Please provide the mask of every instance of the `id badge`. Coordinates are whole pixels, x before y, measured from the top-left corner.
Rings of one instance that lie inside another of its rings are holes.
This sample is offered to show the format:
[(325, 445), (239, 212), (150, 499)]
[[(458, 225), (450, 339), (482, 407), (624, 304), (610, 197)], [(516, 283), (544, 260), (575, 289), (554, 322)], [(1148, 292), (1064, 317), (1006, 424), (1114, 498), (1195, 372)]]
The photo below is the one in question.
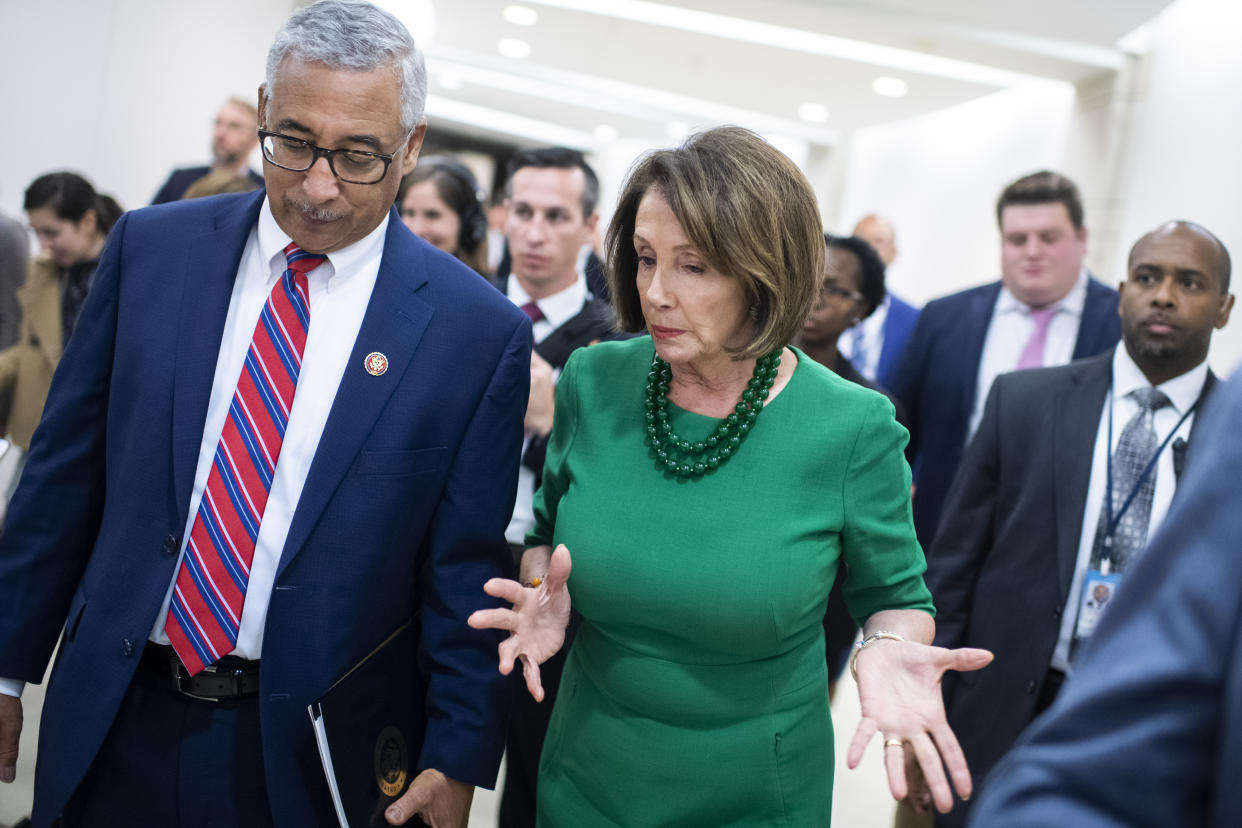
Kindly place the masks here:
[(1084, 579), (1078, 614), (1075, 637), (1081, 640), (1090, 637), (1094, 631), (1105, 609), (1113, 597), (1120, 582), (1120, 573), (1105, 574), (1093, 569), (1087, 572)]

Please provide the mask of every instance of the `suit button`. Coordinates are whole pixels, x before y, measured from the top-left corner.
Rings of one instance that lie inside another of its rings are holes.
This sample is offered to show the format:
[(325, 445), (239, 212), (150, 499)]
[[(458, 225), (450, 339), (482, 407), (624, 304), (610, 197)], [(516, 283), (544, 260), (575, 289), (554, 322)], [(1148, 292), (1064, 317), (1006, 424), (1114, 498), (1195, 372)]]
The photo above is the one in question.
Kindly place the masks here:
[(134, 647), (131, 641), (127, 638), (122, 640), (122, 648), (124, 655), (128, 657), (132, 655)]
[(1054, 619), (1060, 619), (1062, 615), (1063, 611), (1063, 607), (1058, 607), (1054, 612)]
[(1036, 687), (1036, 682), (1032, 680), (1027, 682), (1026, 689), (1026, 694), (1034, 694)]
[(173, 534), (167, 534), (163, 541), (162, 550), (166, 556), (171, 557), (177, 553), (179, 545), (178, 539)]

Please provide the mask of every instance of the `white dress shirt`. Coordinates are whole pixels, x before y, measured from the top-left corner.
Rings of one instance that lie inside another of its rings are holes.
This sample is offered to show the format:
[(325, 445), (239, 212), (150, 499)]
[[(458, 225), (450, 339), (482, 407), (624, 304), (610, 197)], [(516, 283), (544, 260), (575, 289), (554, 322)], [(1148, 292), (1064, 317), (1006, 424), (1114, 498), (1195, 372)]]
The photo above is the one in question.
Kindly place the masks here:
[[(579, 313), (590, 295), (586, 284), (585, 277), (580, 270), (574, 283), (561, 291), (539, 300), (535, 303), (544, 317), (532, 325), (533, 340), (537, 345), (558, 328)], [(523, 464), (519, 466), (517, 493), (513, 513), (505, 532), (506, 540), (512, 544), (523, 545), (526, 533), (534, 526), (533, 499), (535, 488), (535, 473)], [(506, 293), (509, 300), (519, 307), (531, 301), (529, 295), (521, 286), (516, 278), (510, 275)], [(529, 433), (524, 438), (522, 450), (524, 455), (530, 440)], [(555, 376), (559, 379), (559, 371), (555, 371)]]
[[(1122, 342), (1115, 346), (1112, 371), (1112, 446), (1108, 440), (1108, 421), (1110, 406), (1107, 398), (1101, 411), (1093, 455), (1090, 480), (1085, 503), (1079, 549), (1074, 573), (1062, 616), (1060, 632), (1051, 666), (1066, 673), (1070, 672), (1069, 653), (1076, 625), (1082, 585), (1090, 560), (1108, 482), (1108, 455), (1114, 450), (1127, 423), (1140, 410), (1137, 402), (1129, 394), (1137, 389), (1150, 387), (1150, 383), (1128, 354)], [(1158, 446), (1176, 428), (1155, 466), (1155, 484), (1147, 538), (1152, 538), (1167, 513), (1176, 488), (1172, 443), (1179, 438), (1188, 439), (1197, 411), (1189, 416), (1178, 426), (1178, 422), (1195, 404), (1201, 394), (1209, 371), (1206, 361), (1193, 369), (1156, 387), (1168, 397), (1171, 403), (1153, 412), (1153, 421)], [(1125, 497), (1129, 493), (1114, 493), (1114, 502)]]
[[(1035, 328), (1032, 310), (1002, 284), (989, 325), (979, 365), (975, 397), (966, 439), (968, 443), (980, 423), (988, 394), (997, 375), (1016, 369), (1026, 344)], [(1054, 305), (1056, 312), (1050, 321), (1045, 342), (1043, 367), (1062, 365), (1071, 362), (1086, 299), (1088, 276), (1086, 269), (1082, 269), (1076, 282), (1067, 295)]]
[[(875, 383), (878, 370), (878, 365), (884, 342), (884, 326), (891, 302), (891, 295), (886, 293), (884, 300), (871, 315), (841, 335), (838, 341), (838, 347), (858, 372)], [(864, 358), (859, 358), (859, 350)]]
[[(371, 296), (381, 260), (388, 221), (387, 214), (378, 227), (361, 240), (329, 255), (327, 260), (308, 274), (310, 323), (295, 396), (258, 536), (234, 654), (247, 659), (261, 658), (265, 620), (275, 574), (297, 504)], [(242, 253), (220, 346), (181, 547), (183, 556), (250, 341), (264, 303), (287, 266), (283, 251), (292, 239), (277, 225), (266, 199)], [(168, 644), (164, 628), (175, 578), (174, 574), (150, 635), (151, 642)], [(25, 683), (0, 677), (0, 693), (20, 696)]]

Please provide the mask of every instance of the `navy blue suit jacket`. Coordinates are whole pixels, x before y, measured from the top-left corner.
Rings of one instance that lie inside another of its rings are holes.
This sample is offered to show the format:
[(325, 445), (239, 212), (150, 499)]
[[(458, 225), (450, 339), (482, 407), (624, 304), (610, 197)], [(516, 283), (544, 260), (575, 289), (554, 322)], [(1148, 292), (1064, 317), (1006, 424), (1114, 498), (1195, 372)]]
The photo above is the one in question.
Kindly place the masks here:
[[(485, 579), (510, 574), (512, 564), (503, 533), (512, 509), (529, 378), (530, 328), (525, 316), (480, 277), (412, 235), (393, 212), (375, 287), (291, 523), (266, 617), (259, 699), (268, 793), (277, 826), (334, 824), (305, 707), (395, 628), (413, 616), (419, 626), (419, 668), (425, 687), (426, 737), (418, 763), (472, 784), (493, 785), (502, 747), (509, 682), (496, 671), (497, 635), (470, 630), (464, 620), (472, 610), (497, 604), (481, 592)], [(239, 260), (263, 200), (263, 192), (183, 202), (126, 214), (112, 231), (83, 314), (56, 376), (0, 544), (0, 676), (40, 682), (59, 632), (66, 628), (46, 696), (35, 779), (35, 825), (55, 820), (97, 753), (133, 675), (173, 574), (187, 513), (219, 347)], [(373, 350), (386, 354), (390, 368), (378, 378), (363, 370), (364, 357)]]
[(882, 345), (876, 371), (876, 381), (883, 389), (888, 389), (907, 343), (913, 333), (921, 310), (890, 293), (888, 310), (882, 328)]
[[(913, 469), (915, 489), (913, 504), (914, 523), (920, 544), (927, 550), (934, 538), (947, 491), (960, 462), (977, 393), (987, 394), (988, 389), (977, 389), (978, 372), (984, 344), (1001, 285), (999, 281), (938, 299), (924, 306), (889, 388), (904, 404), (910, 423), (910, 441), (906, 450)], [(1072, 357), (1078, 359), (1107, 351), (1121, 339), (1117, 292), (1090, 278), (1078, 335)]]
[(1218, 387), (1201, 420), (1183, 479), (1167, 517), (1140, 562), (1127, 575), (1053, 706), (1026, 732), (1015, 749), (996, 767), (975, 807), (971, 824), (991, 828), (1050, 826), (1101, 828), (1172, 826), (1234, 828), (1242, 811), (1242, 580), (1242, 558), (1237, 545), (1242, 533), (1242, 501), (1236, 481), (1242, 464), (1242, 444), (1237, 435), (1242, 412), (1242, 376)]

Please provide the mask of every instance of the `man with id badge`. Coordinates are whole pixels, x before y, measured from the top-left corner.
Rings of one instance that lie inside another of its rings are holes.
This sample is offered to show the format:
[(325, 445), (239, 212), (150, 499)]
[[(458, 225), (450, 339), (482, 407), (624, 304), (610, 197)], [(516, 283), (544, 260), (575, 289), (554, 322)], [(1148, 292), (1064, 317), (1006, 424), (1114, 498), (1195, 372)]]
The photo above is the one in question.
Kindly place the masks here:
[[(982, 780), (1031, 721), (1050, 705), (1149, 537), (1166, 513), (1193, 444), (1196, 415), (1215, 382), (1206, 362), (1212, 330), (1225, 326), (1234, 301), (1229, 292), (1229, 253), (1215, 236), (1196, 224), (1179, 221), (1165, 224), (1142, 237), (1130, 251), (1127, 279), (1120, 286), (1121, 343), (1111, 352), (1063, 366), (1000, 375), (991, 388), (983, 417), (950, 490), (941, 527), (929, 550), (926, 580), (938, 609), (936, 645), (986, 647), (997, 654), (994, 664), (975, 675), (945, 681), (946, 711), (975, 778)], [(938, 827), (965, 824), (969, 803), (959, 803), (951, 814), (936, 817)], [(913, 785), (912, 802), (918, 809), (920, 788)]]

